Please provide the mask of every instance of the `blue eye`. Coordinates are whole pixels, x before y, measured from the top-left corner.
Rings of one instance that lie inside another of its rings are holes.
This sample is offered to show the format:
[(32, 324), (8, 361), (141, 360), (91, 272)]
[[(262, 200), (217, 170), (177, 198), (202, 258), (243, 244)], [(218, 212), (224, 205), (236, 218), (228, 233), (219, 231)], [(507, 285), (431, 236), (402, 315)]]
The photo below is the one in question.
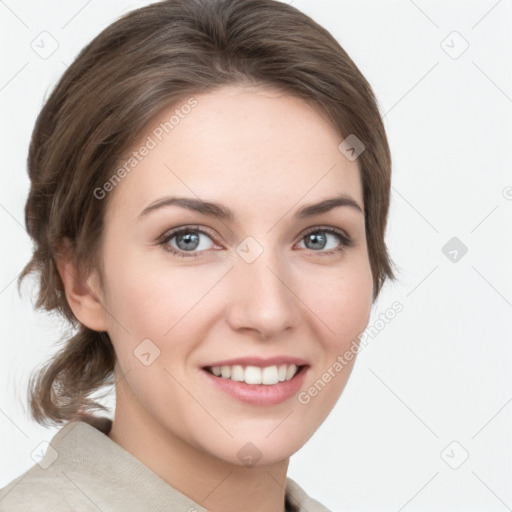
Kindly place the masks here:
[[(198, 250), (201, 252), (209, 248), (207, 243), (202, 243), (201, 236), (202, 234), (211, 241), (212, 241), (211, 237), (203, 230), (189, 226), (190, 227), (179, 228), (169, 233), (161, 240), (160, 244), (164, 245), (165, 249), (175, 255), (183, 257), (198, 257), (198, 252), (191, 252)], [(175, 239), (175, 245), (170, 243)]]
[[(331, 255), (353, 245), (353, 241), (342, 232), (332, 228), (320, 228), (316, 227), (306, 233), (301, 240), (301, 242), (305, 241), (306, 248), (318, 252), (323, 255)], [(334, 243), (331, 247), (327, 247), (329, 244), (329, 238), (333, 238), (338, 241), (338, 244)]]
[[(159, 243), (167, 251), (174, 255), (185, 258), (196, 257), (201, 256), (201, 253), (209, 249), (214, 245), (212, 237), (206, 231), (194, 226), (185, 226), (173, 230), (162, 237)], [(349, 247), (353, 246), (353, 240), (341, 231), (333, 228), (323, 227), (314, 227), (301, 237), (301, 242), (305, 242), (306, 248), (319, 255), (326, 256), (332, 255), (340, 252)], [(204, 241), (205, 237), (210, 243)], [(333, 243), (333, 239), (338, 241)]]

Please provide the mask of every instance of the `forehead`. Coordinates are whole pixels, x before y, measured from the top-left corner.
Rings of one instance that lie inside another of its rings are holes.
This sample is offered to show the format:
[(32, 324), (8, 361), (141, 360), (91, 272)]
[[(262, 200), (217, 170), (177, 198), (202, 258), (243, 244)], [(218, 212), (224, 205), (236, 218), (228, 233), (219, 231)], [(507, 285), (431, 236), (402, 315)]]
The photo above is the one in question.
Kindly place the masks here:
[(363, 207), (359, 167), (357, 161), (350, 161), (339, 151), (338, 146), (342, 139), (333, 126), (319, 111), (300, 99), (275, 90), (258, 86), (228, 86), (211, 93), (196, 95), (160, 112), (149, 122), (138, 140), (126, 155), (125, 163), (132, 159), (132, 166), (114, 190), (110, 208), (126, 210), (130, 216), (142, 210), (146, 204), (167, 194), (212, 199), (227, 204), (236, 211), (259, 206), (267, 211), (275, 203), (281, 207), (310, 201), (339, 193), (349, 194)]

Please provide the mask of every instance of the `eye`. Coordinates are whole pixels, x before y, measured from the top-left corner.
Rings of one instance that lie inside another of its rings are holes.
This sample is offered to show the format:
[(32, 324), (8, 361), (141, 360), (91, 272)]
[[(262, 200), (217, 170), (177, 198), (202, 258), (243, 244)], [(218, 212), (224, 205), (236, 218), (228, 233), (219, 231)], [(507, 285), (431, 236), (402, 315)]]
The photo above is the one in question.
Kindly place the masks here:
[(212, 238), (203, 230), (193, 226), (188, 226), (175, 229), (167, 234), (160, 240), (159, 244), (163, 245), (164, 249), (175, 255), (183, 257), (195, 257), (199, 256), (199, 253), (207, 249), (212, 248), (206, 239), (213, 243)]
[(307, 232), (301, 239), (301, 243), (303, 242), (307, 249), (310, 249), (323, 255), (331, 255), (344, 250), (344, 249), (353, 245), (353, 240), (344, 233), (334, 228), (322, 227), (316, 227)]
[[(164, 249), (174, 255), (185, 258), (198, 257), (203, 252), (215, 245), (212, 238), (206, 231), (195, 226), (185, 226), (173, 230), (165, 234), (158, 243), (164, 247)], [(304, 242), (305, 248), (324, 256), (328, 256), (343, 251), (344, 249), (353, 245), (353, 240), (340, 230), (328, 227), (314, 227), (303, 235), (300, 243)]]

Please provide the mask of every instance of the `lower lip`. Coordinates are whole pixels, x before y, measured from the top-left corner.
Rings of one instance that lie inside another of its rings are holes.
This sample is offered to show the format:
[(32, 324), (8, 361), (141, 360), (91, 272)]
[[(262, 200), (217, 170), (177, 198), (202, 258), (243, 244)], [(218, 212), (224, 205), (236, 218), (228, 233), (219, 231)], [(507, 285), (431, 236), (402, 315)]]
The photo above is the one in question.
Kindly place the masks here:
[(297, 394), (304, 383), (305, 376), (308, 366), (303, 366), (300, 370), (292, 379), (273, 385), (254, 385), (215, 376), (204, 369), (201, 370), (213, 384), (223, 391), (235, 398), (243, 402), (256, 405), (272, 405), (284, 402)]

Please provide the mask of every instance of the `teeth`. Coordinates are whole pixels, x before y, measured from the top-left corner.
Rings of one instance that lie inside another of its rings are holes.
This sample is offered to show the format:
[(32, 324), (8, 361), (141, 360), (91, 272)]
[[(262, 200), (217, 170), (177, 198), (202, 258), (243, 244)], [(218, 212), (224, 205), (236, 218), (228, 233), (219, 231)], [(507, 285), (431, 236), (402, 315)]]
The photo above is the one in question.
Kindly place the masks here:
[(255, 366), (247, 366), (245, 368), (241, 365), (226, 366), (228, 365), (209, 367), (210, 371), (216, 376), (241, 382), (245, 382), (248, 384), (255, 384), (274, 385), (280, 382), (287, 381), (294, 377), (298, 370), (298, 366), (294, 364), (289, 365), (283, 364), (279, 366), (270, 366), (262, 368)]
[(248, 366), (244, 371), (244, 379), (246, 383), (251, 384), (261, 384), (262, 382), (262, 372), (261, 368), (253, 366)]
[(284, 363), (283, 365), (279, 366), (278, 375), (279, 381), (281, 382), (286, 380), (287, 372), (287, 367)]
[(231, 367), (229, 366), (222, 366), (221, 369), (221, 374), (223, 378), (230, 378), (231, 376)]
[(270, 366), (272, 367), (267, 367), (263, 368), (261, 372), (262, 376), (262, 383), (266, 385), (270, 385), (275, 384), (279, 382), (278, 375), (278, 370), (277, 366)]
[(296, 372), (297, 368), (295, 365), (291, 365), (293, 366), (288, 367), (286, 375), (286, 380), (290, 380), (294, 375)]
[(231, 375), (231, 380), (238, 381), (244, 381), (244, 370), (242, 366), (238, 365), (234, 365), (232, 368)]

